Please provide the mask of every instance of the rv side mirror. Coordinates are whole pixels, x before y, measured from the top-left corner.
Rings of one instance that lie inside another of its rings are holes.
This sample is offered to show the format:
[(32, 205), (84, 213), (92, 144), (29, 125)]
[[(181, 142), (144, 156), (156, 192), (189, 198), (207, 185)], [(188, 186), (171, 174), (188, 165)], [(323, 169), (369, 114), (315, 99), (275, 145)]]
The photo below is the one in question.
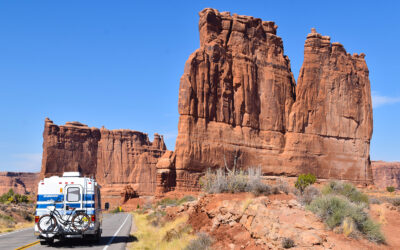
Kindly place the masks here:
[(109, 203), (107, 201), (105, 204), (105, 210), (108, 210), (109, 208)]

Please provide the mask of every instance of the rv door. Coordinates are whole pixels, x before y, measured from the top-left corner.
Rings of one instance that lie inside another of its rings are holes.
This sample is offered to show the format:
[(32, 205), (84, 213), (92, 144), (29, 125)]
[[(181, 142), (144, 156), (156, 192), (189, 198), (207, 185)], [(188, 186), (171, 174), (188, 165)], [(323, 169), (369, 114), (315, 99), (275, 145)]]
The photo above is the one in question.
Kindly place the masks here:
[(82, 203), (83, 189), (81, 185), (75, 184), (68, 184), (70, 185), (66, 185), (64, 189), (65, 203), (66, 207), (80, 209), (82, 208)]

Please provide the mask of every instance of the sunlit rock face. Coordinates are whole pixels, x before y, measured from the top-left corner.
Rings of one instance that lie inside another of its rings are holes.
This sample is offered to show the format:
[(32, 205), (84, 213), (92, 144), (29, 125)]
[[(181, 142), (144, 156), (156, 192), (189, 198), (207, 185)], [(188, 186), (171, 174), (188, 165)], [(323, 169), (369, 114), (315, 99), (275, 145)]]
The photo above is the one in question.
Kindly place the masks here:
[(104, 200), (115, 199), (119, 202), (121, 198), (121, 193), (128, 184), (140, 195), (150, 195), (154, 193), (156, 188), (156, 164), (158, 160), (166, 151), (166, 147), (162, 136), (155, 134), (153, 142), (150, 141), (147, 134), (138, 131), (119, 129), (121, 130), (110, 130), (103, 128), (90, 128), (86, 125), (76, 122), (68, 122), (64, 125), (59, 126), (54, 124), (52, 121), (46, 118), (43, 136), (43, 156), (41, 172), (41, 178), (56, 175), (60, 176), (67, 171), (78, 171), (85, 176), (94, 176), (103, 188), (102, 189)]
[(400, 162), (391, 162), (377, 161), (373, 161), (372, 163), (373, 181), (375, 186), (382, 189), (386, 189), (386, 188), (391, 186), (397, 188), (395, 189), (400, 189)]
[(6, 193), (12, 188), (15, 193), (22, 194), (35, 194), (37, 191), (37, 186), (39, 179), (39, 173), (19, 172), (0, 172), (0, 195)]
[(251, 17), (221, 12), (209, 8), (199, 12), (200, 47), (187, 60), (180, 84), (179, 97), (179, 121), (175, 155), (176, 186), (178, 190), (189, 190), (198, 188), (198, 177), (208, 168), (236, 165), (243, 168), (260, 165), (264, 174), (293, 175), (308, 172), (314, 173), (320, 178), (346, 179), (356, 182), (371, 183), (371, 170), (369, 158), (369, 147), (372, 134), (372, 109), (368, 69), (364, 59), (364, 54), (349, 55), (340, 43), (330, 43), (330, 38), (319, 34), (313, 29), (306, 39), (304, 53), (304, 62), (300, 72), (297, 87), (293, 76), (288, 57), (284, 55), (283, 42), (277, 34), (277, 26), (272, 22)]

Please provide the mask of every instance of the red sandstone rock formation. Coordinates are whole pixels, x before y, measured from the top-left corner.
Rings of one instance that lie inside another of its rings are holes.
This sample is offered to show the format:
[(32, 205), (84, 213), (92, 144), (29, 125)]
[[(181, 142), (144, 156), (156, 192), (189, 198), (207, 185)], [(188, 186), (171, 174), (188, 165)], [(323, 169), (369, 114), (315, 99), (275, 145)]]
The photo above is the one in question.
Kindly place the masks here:
[(374, 185), (380, 188), (386, 189), (384, 188), (391, 186), (392, 186), (398, 189), (400, 189), (400, 162), (391, 162), (377, 161), (373, 161), (372, 164), (372, 169)]
[(159, 159), (156, 165), (157, 170), (156, 183), (157, 183), (156, 190), (156, 194), (159, 194), (171, 191), (175, 188), (176, 184), (175, 158), (175, 153), (172, 151), (166, 151), (163, 156)]
[(136, 191), (130, 186), (132, 185), (129, 185), (125, 186), (121, 193), (122, 203), (126, 203), (129, 199), (136, 198), (138, 197), (138, 195)]
[(129, 130), (112, 130), (92, 128), (78, 122), (68, 122), (62, 126), (55, 125), (52, 121), (46, 118), (43, 136), (44, 140), (43, 145), (43, 157), (42, 162), (41, 177), (55, 175), (61, 175), (66, 171), (78, 171), (87, 176), (94, 176), (99, 183), (103, 186), (103, 201), (107, 201), (112, 198), (119, 201), (121, 192), (128, 184), (132, 185), (133, 189), (141, 195), (149, 195), (154, 193), (156, 188), (156, 163), (166, 150), (162, 135), (155, 134), (153, 143), (149, 141), (148, 135), (141, 132)]
[(176, 145), (176, 184), (178, 189), (187, 190), (198, 187), (198, 178), (205, 169), (224, 166), (226, 160), (230, 166), (235, 158), (239, 167), (261, 166), (264, 174), (278, 174), (295, 175), (306, 172), (315, 173), (318, 177), (343, 179), (359, 182), (371, 182), (371, 174), (369, 156), (369, 144), (372, 133), (372, 109), (368, 71), (363, 54), (350, 56), (339, 43), (330, 43), (329, 37), (322, 36), (314, 31), (306, 37), (304, 60), (297, 87), (293, 78), (288, 57), (284, 55), (282, 39), (276, 35), (277, 26), (272, 22), (261, 21), (261, 19), (222, 12), (212, 9), (204, 9), (200, 14), (199, 28), (200, 34), (200, 48), (189, 57), (180, 83), (179, 102), (179, 111), (180, 115)]
[(39, 179), (39, 173), (17, 172), (0, 172), (0, 195), (5, 193), (9, 191), (9, 189), (13, 189), (15, 193), (24, 194), (34, 194), (37, 190), (37, 186)]
[(306, 39), (304, 51), (304, 61), (299, 76), (298, 83), (296, 87), (296, 100), (290, 112), (288, 133), (286, 135), (285, 155), (289, 158), (288, 164), (293, 172), (300, 171), (310, 171), (316, 173), (319, 177), (341, 179), (359, 182), (368, 181), (372, 179), (369, 156), (370, 142), (372, 135), (372, 106), (369, 77), (369, 72), (363, 54), (348, 54), (340, 43), (330, 43), (330, 38), (319, 34), (313, 29)]

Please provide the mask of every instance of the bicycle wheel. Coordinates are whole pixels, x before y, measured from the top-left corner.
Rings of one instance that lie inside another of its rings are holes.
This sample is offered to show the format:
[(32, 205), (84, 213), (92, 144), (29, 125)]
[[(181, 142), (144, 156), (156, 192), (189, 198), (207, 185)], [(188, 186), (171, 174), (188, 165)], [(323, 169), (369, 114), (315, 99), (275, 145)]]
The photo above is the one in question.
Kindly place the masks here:
[(49, 233), (53, 232), (57, 225), (57, 221), (55, 217), (51, 215), (47, 214), (46, 215), (42, 215), (39, 219), (37, 224), (39, 231), (41, 231), (43, 233)]
[(90, 218), (87, 214), (83, 213), (76, 213), (72, 218), (72, 227), (77, 231), (83, 232), (87, 230), (89, 228), (90, 224)]

